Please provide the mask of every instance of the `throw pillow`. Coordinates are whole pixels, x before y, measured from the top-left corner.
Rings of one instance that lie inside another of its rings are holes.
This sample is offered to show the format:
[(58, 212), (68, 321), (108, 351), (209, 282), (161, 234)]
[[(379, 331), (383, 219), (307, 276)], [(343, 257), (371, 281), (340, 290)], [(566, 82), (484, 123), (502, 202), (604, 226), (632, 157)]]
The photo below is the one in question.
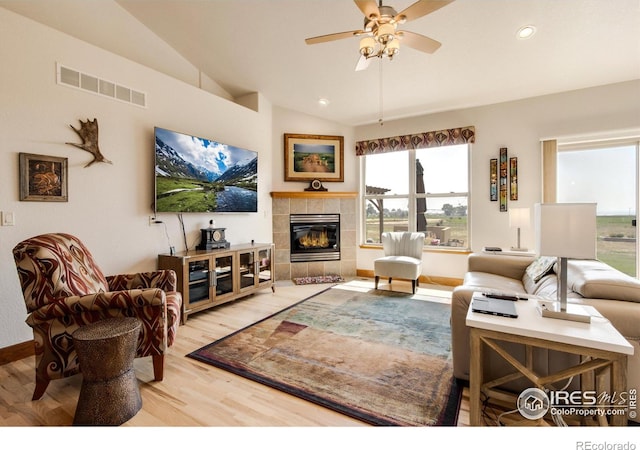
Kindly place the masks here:
[(526, 274), (536, 283), (546, 275), (552, 270), (557, 258), (553, 257), (545, 256), (540, 256), (533, 261), (526, 269)]

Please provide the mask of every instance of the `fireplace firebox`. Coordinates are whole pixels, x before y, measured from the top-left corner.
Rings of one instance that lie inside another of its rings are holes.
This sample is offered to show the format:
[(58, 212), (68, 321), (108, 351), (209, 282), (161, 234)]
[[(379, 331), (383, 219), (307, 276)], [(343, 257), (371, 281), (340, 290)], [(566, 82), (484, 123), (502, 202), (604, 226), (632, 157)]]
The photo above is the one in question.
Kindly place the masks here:
[(340, 260), (340, 214), (292, 214), (290, 217), (290, 262), (323, 261)]

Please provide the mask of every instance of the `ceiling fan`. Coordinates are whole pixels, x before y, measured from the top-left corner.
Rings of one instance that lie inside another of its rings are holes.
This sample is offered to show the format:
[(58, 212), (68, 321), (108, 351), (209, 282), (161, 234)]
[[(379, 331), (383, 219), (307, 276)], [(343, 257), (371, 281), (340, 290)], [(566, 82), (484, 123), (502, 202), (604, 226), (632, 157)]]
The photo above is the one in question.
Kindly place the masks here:
[(308, 38), (304, 41), (309, 45), (328, 42), (355, 36), (361, 36), (359, 50), (361, 55), (356, 66), (356, 71), (363, 70), (367, 68), (371, 58), (377, 57), (381, 58), (385, 56), (391, 60), (398, 53), (400, 46), (400, 41), (410, 47), (423, 52), (431, 54), (440, 47), (441, 43), (423, 35), (404, 30), (398, 30), (398, 25), (427, 15), (449, 4), (455, 0), (419, 0), (399, 13), (392, 7), (382, 4), (382, 0), (377, 5), (375, 0), (354, 0), (355, 4), (364, 14), (364, 26), (363, 30), (348, 31)]

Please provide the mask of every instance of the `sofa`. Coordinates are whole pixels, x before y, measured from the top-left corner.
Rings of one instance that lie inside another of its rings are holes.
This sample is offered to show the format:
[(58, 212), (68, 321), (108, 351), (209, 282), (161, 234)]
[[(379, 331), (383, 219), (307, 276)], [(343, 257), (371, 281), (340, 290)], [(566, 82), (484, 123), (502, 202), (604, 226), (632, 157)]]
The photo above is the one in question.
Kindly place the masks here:
[[(555, 299), (557, 290), (556, 258), (487, 253), (471, 253), (468, 258), (468, 268), (462, 285), (455, 287), (452, 294), (451, 315), (453, 365), (455, 378), (469, 381), (470, 354), (469, 328), (464, 324), (473, 293), (477, 291), (516, 294), (529, 298), (536, 297)], [(569, 260), (567, 270), (568, 302), (593, 306), (634, 346), (634, 355), (628, 357), (627, 376), (628, 389), (640, 388), (640, 281), (621, 272), (602, 262), (594, 260)], [(534, 369), (540, 373), (554, 372), (576, 362), (574, 355), (537, 348), (534, 354)], [(484, 366), (488, 371), (485, 375), (493, 379), (511, 372), (509, 365), (493, 352), (486, 352)], [(508, 344), (509, 352), (524, 362), (524, 346), (517, 344)], [(526, 388), (524, 379), (505, 386), (516, 392)]]

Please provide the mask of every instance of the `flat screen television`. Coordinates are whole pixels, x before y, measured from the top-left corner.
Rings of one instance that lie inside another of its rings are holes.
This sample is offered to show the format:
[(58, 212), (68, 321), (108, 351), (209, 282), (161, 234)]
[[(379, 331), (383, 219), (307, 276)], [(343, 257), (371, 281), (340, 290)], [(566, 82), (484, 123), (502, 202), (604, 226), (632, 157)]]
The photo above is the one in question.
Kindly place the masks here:
[(229, 145), (212, 140), (155, 127), (155, 211), (183, 213), (190, 212), (257, 212), (257, 168), (258, 156), (257, 152)]

